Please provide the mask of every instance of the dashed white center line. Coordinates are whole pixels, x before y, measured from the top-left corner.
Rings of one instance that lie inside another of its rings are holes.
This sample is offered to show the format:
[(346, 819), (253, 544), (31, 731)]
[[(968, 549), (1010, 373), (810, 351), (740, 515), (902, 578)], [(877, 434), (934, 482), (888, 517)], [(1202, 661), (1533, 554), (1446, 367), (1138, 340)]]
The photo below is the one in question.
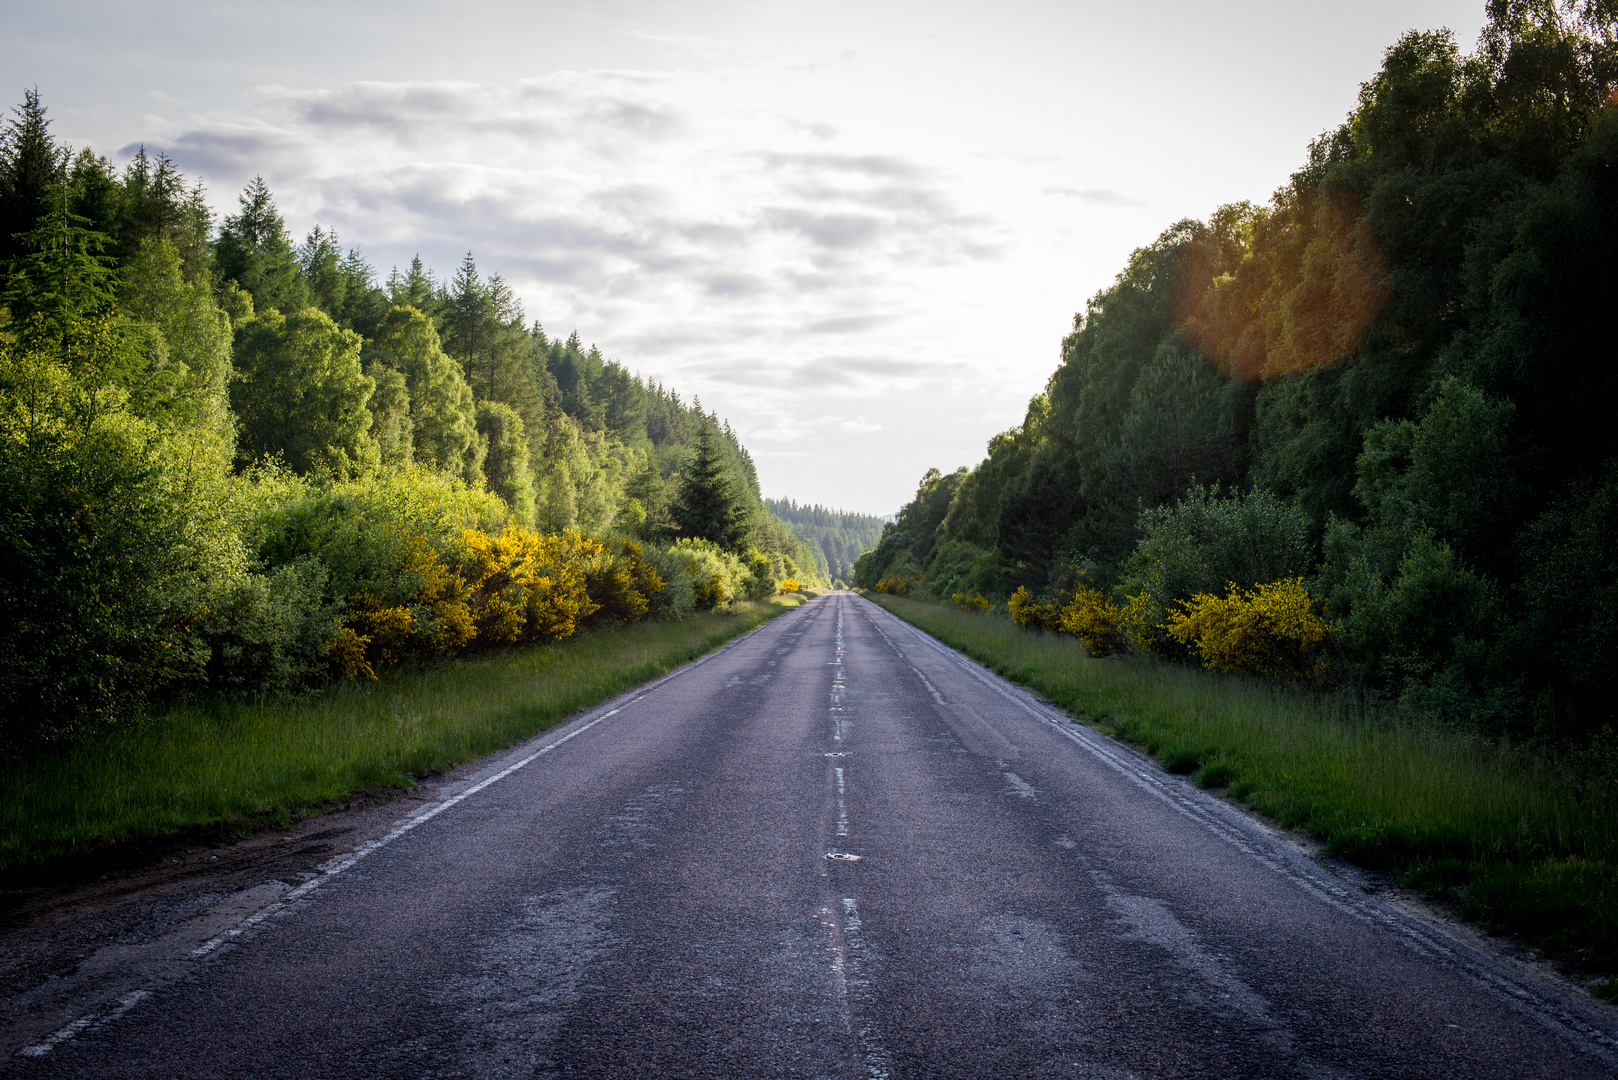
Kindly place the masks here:
[(843, 768), (839, 766), (834, 768), (835, 775), (837, 819), (835, 834), (840, 837), (847, 837), (849, 830), (849, 826), (845, 795), (845, 780)]

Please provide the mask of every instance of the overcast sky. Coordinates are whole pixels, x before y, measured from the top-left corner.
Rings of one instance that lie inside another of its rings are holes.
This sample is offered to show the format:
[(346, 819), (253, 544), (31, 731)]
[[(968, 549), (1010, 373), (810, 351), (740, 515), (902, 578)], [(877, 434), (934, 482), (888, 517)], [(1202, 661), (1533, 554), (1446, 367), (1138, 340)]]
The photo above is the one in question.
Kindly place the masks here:
[(755, 456), (765, 494), (887, 514), (909, 498), (922, 471), (976, 463), (991, 435), (1015, 424), (1056, 365), (1060, 340), (1087, 298), (1111, 281), (1130, 253), (1176, 221), (1240, 199), (1263, 200), (1301, 163), (1309, 140), (1342, 120), (1387, 47), (1406, 29), (1449, 27), (1470, 51), (1483, 21), (1483, 0), (1184, 3), (748, 3), (725, 0), (528, 3), (398, 0), (387, 4), (65, 0), (44, 4), (0, 0), (0, 66), (12, 101), (37, 84), (58, 137), (125, 162), (140, 144), (165, 149), (225, 214), (253, 173), (263, 173), (296, 237), (319, 222), (362, 250), (383, 275), (418, 252), (442, 278), (471, 250), (484, 273), (502, 273), (549, 332), (577, 332), (609, 356), (728, 417)]

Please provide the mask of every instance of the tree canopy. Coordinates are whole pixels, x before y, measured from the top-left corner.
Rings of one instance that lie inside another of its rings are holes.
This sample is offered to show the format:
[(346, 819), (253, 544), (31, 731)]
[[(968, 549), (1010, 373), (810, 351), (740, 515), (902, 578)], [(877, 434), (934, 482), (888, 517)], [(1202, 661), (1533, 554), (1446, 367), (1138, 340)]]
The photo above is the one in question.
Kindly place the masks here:
[(1617, 388), (1605, 313), (1618, 307), (1618, 115), (1609, 98), (1618, 76), (1614, 25), (1602, 4), (1493, 0), (1477, 51), (1464, 55), (1448, 31), (1408, 33), (1390, 47), (1345, 122), (1310, 145), (1303, 165), (1266, 205), (1238, 203), (1168, 227), (1077, 313), (1057, 368), (1019, 426), (993, 438), (981, 463), (948, 476), (932, 471), (858, 570), (862, 582), (918, 574), (938, 597), (957, 591), (1059, 593), (1083, 581), (1129, 592), (1143, 587), (1142, 544), (1159, 553), (1196, 540), (1191, 517), (1153, 516), (1218, 489), (1220, 499), (1269, 498), (1303, 515), (1311, 552), (1305, 572), (1341, 627), (1344, 646), (1370, 687), (1417, 711), (1520, 735), (1595, 730), (1614, 717), (1611, 697), (1593, 693), (1618, 646), (1608, 621), (1583, 604), (1556, 618), (1544, 598), (1550, 564), (1566, 568), (1592, 596), (1618, 588), (1612, 565), (1597, 571), (1591, 517), (1609, 504), (1618, 432), (1604, 417)]

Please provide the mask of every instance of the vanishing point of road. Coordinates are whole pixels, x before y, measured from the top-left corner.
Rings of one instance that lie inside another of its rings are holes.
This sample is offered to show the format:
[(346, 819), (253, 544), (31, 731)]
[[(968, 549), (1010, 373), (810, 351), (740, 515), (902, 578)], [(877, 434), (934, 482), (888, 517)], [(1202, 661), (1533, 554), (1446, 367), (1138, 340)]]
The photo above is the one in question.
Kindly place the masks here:
[(307, 881), (276, 882), (265, 907), (152, 973), (144, 984), (9, 1057), (3, 1071), (17, 1076), (374, 1078), (525, 1077), (1573, 1077), (1613, 1075), (1618, 1051), (1608, 1013), (1536, 982), (1331, 872), (1286, 838), (1061, 714), (852, 594), (833, 593), (786, 614), (712, 655), (534, 738)]

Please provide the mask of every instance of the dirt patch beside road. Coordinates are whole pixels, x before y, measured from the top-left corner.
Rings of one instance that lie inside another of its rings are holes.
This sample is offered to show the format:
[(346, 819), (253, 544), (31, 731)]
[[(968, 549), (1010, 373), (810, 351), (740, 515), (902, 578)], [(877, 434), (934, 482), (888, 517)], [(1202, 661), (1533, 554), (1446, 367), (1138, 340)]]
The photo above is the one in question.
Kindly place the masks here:
[(437, 801), (453, 776), (432, 778), (412, 788), (361, 793), (313, 812), (288, 826), (258, 828), (245, 836), (224, 828), (115, 846), (68, 862), (10, 872), (0, 888), (0, 999), (8, 1000), (47, 981), (69, 977), (78, 966), (107, 946), (135, 946), (160, 938), (228, 903), (237, 895), (276, 880), (292, 886), (315, 875), (322, 864), (381, 835), (423, 803)]

